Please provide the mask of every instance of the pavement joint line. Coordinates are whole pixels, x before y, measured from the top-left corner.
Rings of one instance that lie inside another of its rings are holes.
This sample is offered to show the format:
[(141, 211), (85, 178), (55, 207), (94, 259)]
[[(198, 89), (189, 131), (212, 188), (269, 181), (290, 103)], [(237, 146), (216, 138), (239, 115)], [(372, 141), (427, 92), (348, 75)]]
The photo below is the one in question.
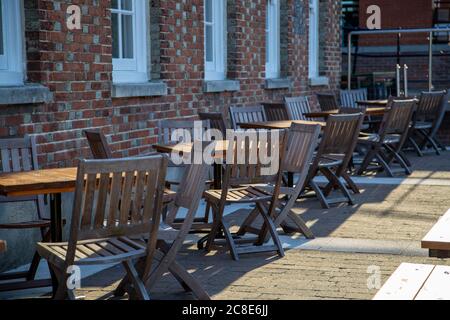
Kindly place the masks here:
[(325, 237), (321, 237), (313, 239), (294, 239), (288, 236), (280, 236), (284, 248), (294, 250), (308, 250), (330, 252), (343, 252), (350, 253), (373, 254), (382, 254), (407, 256), (428, 257), (428, 250), (420, 248), (420, 242), (416, 241), (382, 240), (349, 238)]
[[(411, 185), (434, 186), (450, 186), (450, 179), (444, 179), (422, 178), (399, 178), (371, 177), (352, 177), (353, 181), (357, 184), (364, 185)], [(328, 180), (324, 176), (320, 176), (313, 179), (318, 183), (328, 183)], [(343, 182), (345, 180), (341, 179)]]

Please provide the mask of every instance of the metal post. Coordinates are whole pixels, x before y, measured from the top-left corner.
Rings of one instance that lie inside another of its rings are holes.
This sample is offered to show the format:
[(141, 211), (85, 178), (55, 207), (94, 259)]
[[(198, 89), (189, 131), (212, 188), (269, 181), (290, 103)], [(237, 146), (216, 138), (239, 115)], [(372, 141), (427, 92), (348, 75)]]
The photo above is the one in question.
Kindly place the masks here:
[(397, 93), (397, 97), (400, 97), (401, 95), (401, 85), (400, 81), (401, 81), (400, 77), (400, 73), (401, 67), (398, 63), (396, 66), (396, 77)]
[(351, 31), (348, 36), (348, 76), (347, 80), (348, 84), (348, 90), (351, 90), (351, 82), (352, 70), (351, 53), (351, 38), (352, 36)]
[(405, 63), (404, 65), (404, 96), (407, 97), (408, 97), (408, 67)]
[(433, 53), (433, 47), (432, 49), (433, 43), (433, 31), (430, 31), (429, 36), (429, 70), (428, 74), (429, 78), (429, 90), (430, 92), (433, 90), (432, 73)]

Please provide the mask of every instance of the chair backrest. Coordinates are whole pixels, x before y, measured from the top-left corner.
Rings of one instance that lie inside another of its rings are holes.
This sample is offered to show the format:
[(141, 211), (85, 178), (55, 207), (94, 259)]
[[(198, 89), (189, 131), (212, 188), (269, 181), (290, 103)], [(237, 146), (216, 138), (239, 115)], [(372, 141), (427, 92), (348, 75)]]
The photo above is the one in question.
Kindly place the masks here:
[(229, 110), (232, 125), (232, 129), (240, 129), (238, 123), (246, 123), (261, 122), (268, 121), (263, 107), (261, 106), (251, 106), (249, 107), (230, 107)]
[[(204, 121), (182, 120), (159, 120), (158, 142), (162, 144), (169, 144), (173, 142), (190, 142), (194, 141), (197, 136), (201, 140), (204, 138), (208, 140), (210, 138), (204, 136), (205, 132), (211, 128), (209, 120)], [(174, 133), (178, 140), (176, 141), (172, 140)], [(200, 123), (200, 126), (197, 124)]]
[(425, 120), (434, 121), (440, 117), (441, 113), (445, 112), (444, 107), (444, 99), (446, 96), (446, 91), (438, 91), (436, 92), (422, 92), (419, 99), (417, 106), (416, 113), (416, 120)]
[(309, 120), (311, 119), (305, 117), (305, 114), (311, 112), (310, 103), (309, 105), (309, 100), (307, 97), (303, 97), (299, 96), (301, 97), (285, 97), (285, 103), (289, 120)]
[(85, 130), (84, 133), (88, 141), (94, 159), (109, 159), (113, 158), (111, 149), (103, 133), (99, 130)]
[(324, 111), (335, 110), (339, 108), (339, 104), (337, 100), (336, 95), (333, 93), (318, 93), (316, 94), (321, 110)]
[(345, 90), (341, 90), (340, 92), (340, 96), (341, 106), (345, 107), (356, 108), (358, 107), (357, 101), (364, 101), (368, 99), (368, 93), (367, 88), (361, 88), (363, 89)]
[(157, 232), (162, 211), (162, 203), (165, 178), (168, 160), (166, 156), (159, 155), (150, 157), (119, 159), (95, 160), (84, 160), (80, 161), (78, 168), (70, 235), (69, 240), (68, 261), (73, 258), (77, 241), (89, 239), (99, 239), (111, 237), (134, 236), (153, 232)]
[(285, 104), (283, 103), (262, 103), (266, 116), (268, 121), (278, 121), (289, 120)]
[(385, 113), (381, 124), (380, 125), (379, 133), (381, 140), (388, 134), (406, 134), (409, 130), (414, 112), (416, 108), (416, 101), (413, 99), (399, 99), (392, 97), (389, 100), (387, 107), (387, 111)]
[[(38, 163), (36, 147), (35, 137), (31, 136), (26, 136), (22, 138), (10, 138), (0, 139), (0, 172), (3, 173), (20, 172), (27, 171), (38, 170)], [(0, 203), (4, 203), (20, 201), (36, 201), (38, 208), (38, 214), (41, 219), (45, 211), (44, 210), (43, 196), (16, 197), (6, 197), (0, 196)]]
[(198, 115), (201, 121), (209, 121), (211, 129), (216, 129), (222, 132), (223, 136), (226, 137), (226, 130), (228, 129), (224, 114), (220, 112), (199, 112)]
[(281, 161), (281, 167), (283, 172), (299, 173), (300, 175), (309, 168), (313, 155), (318, 143), (319, 135), (321, 131), (320, 125), (310, 124), (301, 124), (293, 123), (290, 128), (287, 134), (285, 150), (284, 149), (283, 157)]
[(319, 160), (322, 155), (333, 154), (338, 154), (348, 156), (350, 158), (355, 148), (360, 131), (364, 118), (364, 114), (360, 113), (355, 114), (330, 115), (327, 119), (326, 125), (322, 137), (317, 153), (316, 161)]

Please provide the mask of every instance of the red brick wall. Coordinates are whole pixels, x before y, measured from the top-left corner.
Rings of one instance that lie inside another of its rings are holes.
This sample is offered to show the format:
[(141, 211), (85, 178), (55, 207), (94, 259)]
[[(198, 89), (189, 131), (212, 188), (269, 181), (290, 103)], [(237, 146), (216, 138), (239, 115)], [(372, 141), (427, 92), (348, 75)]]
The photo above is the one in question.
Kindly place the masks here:
[[(249, 105), (264, 101), (280, 101), (286, 95), (309, 95), (318, 90), (328, 90), (328, 88), (311, 88), (308, 84), (307, 28), (299, 35), (293, 33), (293, 1), (299, 1), (306, 9), (308, 0), (286, 0), (289, 8), (288, 23), (288, 34), (289, 38), (287, 75), (293, 79), (293, 89), (269, 90), (264, 89), (265, 38), (264, 33), (265, 2), (260, 0), (244, 1), (234, 1), (234, 14), (230, 13), (229, 19), (234, 19), (235, 48), (228, 56), (233, 58), (229, 63), (229, 78), (240, 80), (242, 89), (237, 92), (203, 94), (203, 0), (170, 1), (150, 0), (151, 6), (159, 8), (158, 24), (160, 31), (160, 77), (168, 86), (168, 96), (111, 99), (112, 74), (110, 0), (75, 0), (69, 1), (25, 0), (27, 55), (27, 72), (29, 80), (49, 87), (54, 96), (54, 103), (19, 106), (0, 106), (0, 136), (35, 134), (38, 139), (38, 150), (41, 167), (74, 165), (77, 159), (90, 155), (82, 130), (86, 128), (99, 127), (110, 137), (116, 154), (126, 156), (148, 151), (156, 140), (158, 119), (185, 117), (194, 118), (199, 110), (223, 110), (230, 105)], [(329, 1), (326, 38), (327, 47), (326, 74), (330, 79), (331, 89), (337, 89), (339, 83), (341, 63), (339, 22), (340, 0)], [(83, 13), (82, 24), (83, 30), (70, 31), (66, 29), (65, 17), (66, 6), (79, 3)], [(176, 34), (181, 35), (181, 41), (176, 40)], [(306, 19), (308, 10), (304, 9)]]

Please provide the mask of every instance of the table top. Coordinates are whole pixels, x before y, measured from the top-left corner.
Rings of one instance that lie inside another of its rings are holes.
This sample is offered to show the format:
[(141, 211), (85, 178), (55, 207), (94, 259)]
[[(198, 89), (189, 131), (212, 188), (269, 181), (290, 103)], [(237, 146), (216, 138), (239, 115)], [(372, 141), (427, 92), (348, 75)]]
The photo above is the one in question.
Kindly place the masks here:
[(5, 252), (7, 247), (6, 242), (7, 241), (1, 240), (0, 241), (0, 253)]
[[(367, 106), (385, 106), (388, 104), (388, 100), (386, 99), (382, 99), (378, 100), (367, 100), (357, 101), (356, 103), (360, 105)], [(450, 101), (449, 99), (448, 104), (446, 111), (450, 111)]]
[(238, 123), (239, 126), (243, 129), (286, 129), (290, 128), (293, 123), (302, 124), (312, 124), (319, 125), (323, 127), (327, 124), (326, 123), (321, 121), (317, 121), (295, 120), (284, 120), (282, 121), (268, 121), (264, 122), (242, 123)]
[(0, 174), (0, 195), (7, 196), (26, 196), (42, 194), (50, 194), (55, 193), (70, 192), (74, 190), (76, 182), (77, 169), (75, 166), (70, 168), (46, 169), (22, 172), (16, 172)]
[[(334, 109), (336, 110), (320, 111), (305, 113), (304, 116), (310, 118), (326, 118), (331, 115), (334, 115), (339, 114), (339, 109)], [(383, 115), (386, 111), (386, 107), (368, 107), (366, 111), (366, 115), (374, 116), (379, 115)]]
[[(12, 197), (63, 193), (68, 192), (72, 192), (75, 190), (77, 175), (77, 167), (70, 167), (68, 168), (44, 169), (31, 171), (21, 172), (4, 173), (0, 174), (0, 195)], [(164, 194), (164, 202), (172, 200), (176, 193), (167, 190)]]
[[(193, 143), (174, 143), (172, 144), (154, 144), (153, 147), (157, 152), (164, 153), (173, 153), (173, 152), (181, 154), (189, 154), (192, 150)], [(221, 154), (225, 154), (228, 148), (228, 141), (226, 140), (218, 140), (216, 141), (215, 150), (216, 154), (220, 155)]]

